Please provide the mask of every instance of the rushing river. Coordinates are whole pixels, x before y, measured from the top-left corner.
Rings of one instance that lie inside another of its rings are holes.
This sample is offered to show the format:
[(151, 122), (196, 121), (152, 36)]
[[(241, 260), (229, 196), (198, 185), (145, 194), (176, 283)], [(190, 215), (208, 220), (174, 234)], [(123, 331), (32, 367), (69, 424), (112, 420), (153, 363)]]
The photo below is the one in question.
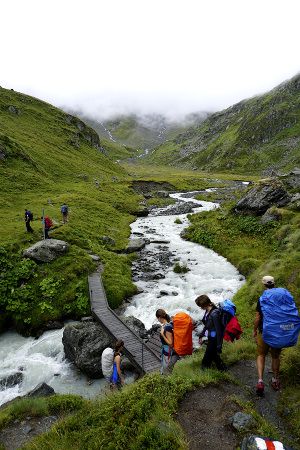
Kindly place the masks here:
[[(142, 236), (152, 241), (164, 241), (168, 243), (151, 243), (146, 247), (146, 251), (155, 254), (162, 249), (176, 256), (180, 265), (186, 265), (189, 270), (186, 274), (178, 274), (173, 271), (173, 263), (164, 272), (164, 278), (157, 280), (137, 280), (136, 284), (143, 292), (138, 295), (134, 296), (133, 300), (126, 310), (125, 315), (132, 315), (140, 319), (148, 329), (156, 322), (155, 311), (159, 308), (164, 308), (171, 316), (179, 311), (184, 311), (190, 314), (197, 321), (203, 314), (194, 301), (198, 295), (207, 294), (213, 302), (218, 303), (227, 298), (231, 298), (243, 284), (244, 280), (235, 267), (224, 258), (213, 251), (204, 247), (185, 240), (180, 237), (181, 231), (188, 226), (187, 215), (159, 215), (161, 210), (154, 210), (152, 214), (145, 218), (139, 218), (131, 225), (133, 236)], [(185, 193), (170, 194), (173, 199), (201, 204), (192, 212), (208, 211), (219, 206), (211, 202), (199, 201), (185, 197)], [(174, 223), (178, 217), (182, 223)]]
[[(162, 251), (171, 254), (174, 260), (179, 260), (180, 264), (186, 264), (190, 270), (184, 274), (176, 274), (173, 270), (173, 263), (163, 270), (163, 278), (154, 280), (139, 280), (135, 282), (143, 292), (138, 295), (134, 296), (130, 304), (126, 309), (125, 314), (137, 317), (149, 328), (155, 323), (155, 310), (162, 307), (171, 315), (180, 310), (186, 311), (195, 319), (199, 319), (201, 315), (200, 309), (196, 307), (194, 300), (199, 295), (205, 293), (216, 303), (226, 298), (231, 298), (243, 283), (243, 279), (236, 269), (224, 258), (214, 252), (199, 245), (183, 240), (180, 236), (180, 232), (189, 224), (186, 215), (156, 215), (162, 214), (162, 210), (155, 210), (147, 217), (136, 220), (132, 225), (132, 238), (141, 235), (151, 241), (169, 241), (164, 243), (150, 243), (143, 252), (145, 256), (153, 259), (158, 271), (162, 272), (157, 255)], [(11, 387), (0, 387), (0, 405), (20, 395), (24, 395), (41, 382), (45, 382), (54, 388), (56, 393), (75, 393), (90, 398), (96, 396), (105, 386), (105, 380), (94, 380), (91, 385), (87, 378), (74, 368), (64, 357), (62, 341), (63, 330), (46, 331), (39, 339), (23, 337), (14, 332), (6, 332), (0, 336), (0, 381), (4, 378), (17, 372), (22, 374), (22, 382)], [(216, 207), (214, 203), (201, 201), (198, 208), (193, 212), (210, 210)], [(183, 194), (171, 194), (173, 198), (182, 201), (189, 201), (192, 199), (182, 197)], [(180, 219), (182, 224), (174, 223), (176, 218)]]

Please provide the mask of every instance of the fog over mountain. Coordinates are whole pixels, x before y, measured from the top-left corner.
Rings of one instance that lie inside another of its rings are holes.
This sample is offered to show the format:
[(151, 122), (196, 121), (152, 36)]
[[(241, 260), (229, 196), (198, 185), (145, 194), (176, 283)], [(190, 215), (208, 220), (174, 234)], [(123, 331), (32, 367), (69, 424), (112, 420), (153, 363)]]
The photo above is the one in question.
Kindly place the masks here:
[(34, 96), (57, 106), (80, 110), (90, 116), (105, 119), (119, 115), (138, 114), (162, 114), (170, 119), (179, 119), (189, 113), (197, 111), (219, 111), (240, 101), (268, 91), (296, 74), (300, 68), (298, 56), (300, 4), (298, 0), (246, 0), (242, 2), (238, 0), (190, 0), (184, 3), (180, 0), (127, 0), (114, 0), (110, 2), (87, 0), (83, 4), (80, 0), (67, 1), (53, 0), (49, 2), (11, 0), (1, 4), (1, 16), (0, 39), (4, 44), (1, 49), (1, 86)]

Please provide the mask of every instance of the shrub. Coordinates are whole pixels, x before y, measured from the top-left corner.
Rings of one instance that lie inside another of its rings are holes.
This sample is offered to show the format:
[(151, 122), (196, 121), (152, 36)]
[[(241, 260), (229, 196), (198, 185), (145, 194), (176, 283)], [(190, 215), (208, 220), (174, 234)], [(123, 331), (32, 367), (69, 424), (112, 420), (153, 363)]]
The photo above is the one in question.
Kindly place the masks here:
[(65, 413), (67, 412), (81, 409), (82, 407), (86, 402), (83, 398), (76, 395), (68, 394), (64, 395), (54, 395), (49, 397), (47, 401), (50, 413), (53, 414)]
[(182, 223), (181, 219), (177, 218), (176, 218), (174, 222), (176, 224), (182, 224)]
[(237, 264), (237, 268), (241, 274), (242, 273), (245, 276), (247, 276), (251, 274), (253, 272), (259, 267), (260, 263), (257, 259), (253, 258), (247, 258), (241, 261)]
[(191, 270), (188, 268), (186, 264), (180, 265), (180, 263), (178, 262), (176, 262), (173, 268), (173, 270), (174, 272), (179, 274), (184, 273), (186, 273)]

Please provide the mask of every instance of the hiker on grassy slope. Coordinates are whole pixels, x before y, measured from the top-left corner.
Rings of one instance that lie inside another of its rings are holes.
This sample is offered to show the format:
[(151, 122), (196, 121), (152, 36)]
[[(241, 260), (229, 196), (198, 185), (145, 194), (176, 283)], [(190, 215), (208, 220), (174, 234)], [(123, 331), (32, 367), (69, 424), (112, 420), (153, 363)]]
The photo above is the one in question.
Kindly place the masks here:
[(45, 216), (44, 219), (44, 225), (45, 239), (49, 239), (50, 238), (49, 236), (49, 232), (52, 226), (53, 226), (53, 222), (51, 218), (49, 216)]
[(162, 346), (161, 353), (161, 374), (165, 374), (170, 373), (173, 367), (179, 358), (178, 354), (176, 352), (173, 347), (174, 342), (173, 327), (170, 317), (166, 312), (166, 311), (162, 309), (158, 309), (156, 312), (156, 317), (161, 324), (160, 337), (161, 342)]
[(300, 329), (300, 320), (298, 311), (293, 298), (289, 291), (283, 288), (276, 288), (273, 276), (263, 276), (262, 281), (266, 289), (257, 302), (256, 312), (253, 335), (257, 344), (257, 362), (258, 382), (256, 388), (257, 394), (261, 396), (264, 394), (264, 384), (263, 379), (265, 363), (265, 358), (270, 349), (272, 361), (272, 366), (273, 376), (270, 384), (275, 391), (280, 389), (279, 373), (281, 348), (296, 345)]
[(211, 302), (210, 298), (206, 295), (201, 295), (195, 299), (195, 303), (206, 312), (202, 320), (204, 327), (199, 337), (199, 342), (202, 346), (204, 336), (208, 337), (206, 349), (201, 366), (203, 370), (211, 367), (213, 362), (214, 362), (218, 370), (226, 370), (227, 368), (220, 356), (222, 352), (223, 333), (224, 333), (221, 321), (220, 311), (215, 304)]
[(33, 215), (32, 212), (26, 209), (25, 210), (24, 218), (27, 232), (33, 232), (33, 230), (30, 224), (33, 219)]
[(68, 221), (68, 206), (64, 203), (65, 204), (61, 205), (61, 209), (62, 219), (63, 224), (67, 223)]

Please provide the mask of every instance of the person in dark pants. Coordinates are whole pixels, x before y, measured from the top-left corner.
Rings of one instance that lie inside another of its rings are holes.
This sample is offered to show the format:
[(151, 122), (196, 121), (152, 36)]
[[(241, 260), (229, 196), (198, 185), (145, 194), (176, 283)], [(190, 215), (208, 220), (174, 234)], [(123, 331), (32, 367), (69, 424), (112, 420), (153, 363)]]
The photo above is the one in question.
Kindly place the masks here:
[(220, 356), (222, 351), (223, 333), (223, 328), (221, 322), (220, 312), (218, 308), (211, 301), (207, 295), (202, 295), (196, 298), (195, 303), (202, 309), (206, 311), (202, 320), (204, 327), (199, 337), (199, 342), (201, 346), (202, 344), (204, 335), (208, 338), (206, 350), (201, 365), (202, 369), (206, 369), (211, 367), (213, 362), (214, 362), (218, 370), (226, 370), (227, 368)]
[(25, 208), (25, 213), (24, 218), (27, 232), (33, 232), (33, 230), (30, 224), (33, 219), (33, 215), (32, 212), (26, 209)]

